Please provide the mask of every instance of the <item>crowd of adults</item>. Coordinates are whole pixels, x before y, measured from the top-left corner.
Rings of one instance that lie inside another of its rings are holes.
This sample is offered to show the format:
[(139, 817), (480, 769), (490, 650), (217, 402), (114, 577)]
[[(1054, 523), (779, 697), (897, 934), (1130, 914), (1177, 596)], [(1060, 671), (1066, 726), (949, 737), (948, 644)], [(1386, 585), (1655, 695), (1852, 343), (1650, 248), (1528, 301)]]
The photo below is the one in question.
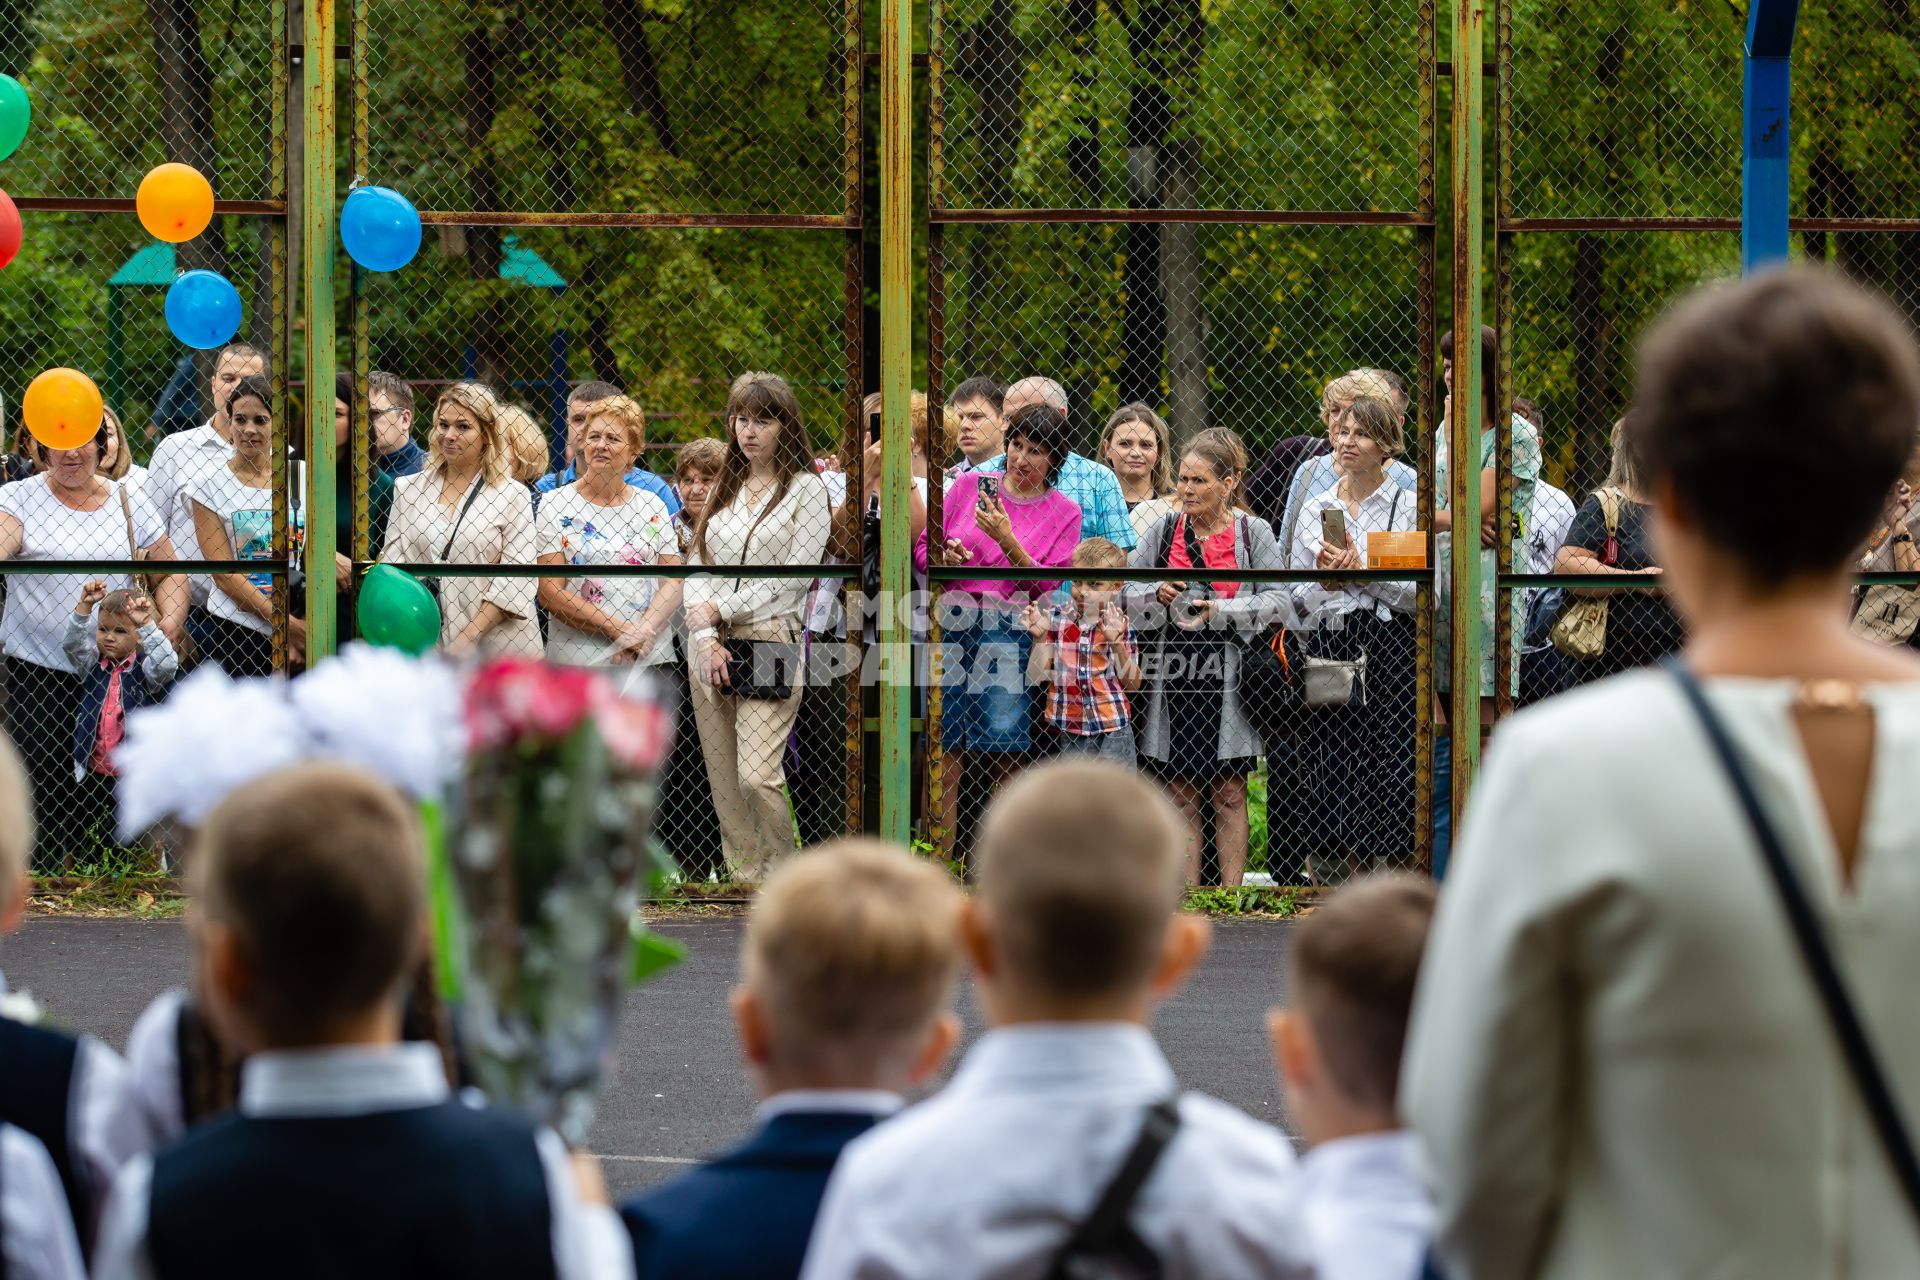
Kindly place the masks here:
[[(1377, 537), (1418, 532), (1418, 477), (1407, 459), (1408, 381), (1388, 369), (1354, 369), (1324, 387), (1318, 431), (1279, 439), (1256, 461), (1235, 431), (1213, 426), (1182, 439), (1148, 404), (1129, 403), (1083, 434), (1064, 388), (1048, 378), (960, 381), (936, 423), (915, 394), (910, 509), (916, 588), (942, 565), (940, 676), (931, 675), (926, 609), (914, 609), (916, 715), (938, 683), (945, 828), (967, 832), (970, 810), (1026, 763), (1070, 749), (1135, 763), (1163, 782), (1190, 827), (1189, 878), (1199, 883), (1208, 849), (1223, 883), (1240, 884), (1249, 855), (1249, 780), (1265, 768), (1270, 871), (1329, 879), (1411, 860), (1418, 728), (1416, 598), (1424, 572), (1362, 578)], [(446, 655), (543, 654), (556, 663), (633, 667), (678, 690), (681, 718), (663, 832), (687, 873), (753, 883), (795, 846), (845, 827), (844, 586), (878, 594), (879, 397), (839, 455), (816, 456), (794, 389), (774, 374), (745, 373), (730, 386), (720, 435), (677, 445), (669, 478), (649, 469), (643, 407), (605, 381), (572, 387), (558, 468), (537, 418), (479, 381), (441, 385), (429, 407), (406, 378), (373, 372), (366, 431), (355, 430), (352, 380), (336, 383), (335, 427), (367, 452), (340, 469), (342, 634), (352, 634), (353, 488), (368, 486), (368, 555), (418, 573), (438, 597)], [(40, 865), (85, 846), (103, 815), (83, 799), (91, 768), (75, 744), (136, 702), (164, 696), (164, 680), (119, 678), (139, 657), (72, 656), (62, 639), (81, 603), (124, 588), (145, 599), (143, 647), (251, 677), (274, 669), (274, 594), (297, 582), (304, 528), (299, 441), (277, 469), (275, 401), (265, 353), (235, 343), (212, 361), (206, 422), (160, 438), (144, 468), (112, 412), (87, 446), (49, 451), (21, 434), (0, 490), (0, 560), (123, 561), (126, 572), (8, 574), (0, 627), (7, 726), (26, 757), (47, 814)], [(1682, 643), (1681, 625), (1657, 585), (1606, 588), (1605, 576), (1659, 573), (1635, 433), (1619, 425), (1607, 482), (1580, 502), (1543, 478), (1540, 411), (1522, 397), (1510, 418), (1513, 525), (1500, 528), (1492, 389), (1497, 339), (1483, 334), (1481, 695), (1494, 696), (1496, 570), (1569, 575), (1566, 591), (1537, 585), (1512, 593), (1512, 691), (1524, 703), (1663, 657)], [(1444, 419), (1434, 434), (1435, 722), (1446, 732), (1450, 432)], [(1913, 571), (1918, 453), (1860, 567)], [(1607, 601), (1603, 643), (1575, 654), (1557, 633), (1567, 614), (1588, 598)], [(1896, 592), (1863, 599), (1886, 640), (1911, 643), (1920, 611)], [(136, 573), (137, 559), (225, 561), (234, 570), (197, 575)], [(273, 565), (275, 483), (283, 483), (295, 563)], [(287, 661), (304, 661), (303, 592), (288, 593)], [(864, 558), (860, 573), (815, 580), (793, 569)], [(1271, 706), (1273, 661), (1307, 696)], [(1244, 581), (1243, 570), (1315, 571), (1312, 581)], [(1128, 580), (1127, 569), (1191, 571), (1191, 581)], [(711, 567), (692, 577), (648, 570), (682, 565)], [(492, 564), (569, 573), (475, 572)], [(1441, 348), (1451, 388), (1451, 334)]]

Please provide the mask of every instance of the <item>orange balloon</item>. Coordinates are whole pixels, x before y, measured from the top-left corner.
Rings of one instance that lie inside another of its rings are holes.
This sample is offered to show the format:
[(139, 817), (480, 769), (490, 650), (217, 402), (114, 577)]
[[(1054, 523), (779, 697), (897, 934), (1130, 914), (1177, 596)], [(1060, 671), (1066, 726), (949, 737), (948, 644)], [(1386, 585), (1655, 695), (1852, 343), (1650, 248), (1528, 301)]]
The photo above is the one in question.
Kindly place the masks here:
[(185, 164), (167, 163), (156, 167), (143, 179), (136, 196), (136, 209), (141, 222), (150, 233), (161, 240), (177, 243), (192, 239), (209, 227), (213, 213), (214, 197), (210, 183), (199, 171)]
[(34, 378), (27, 389), (21, 407), (26, 426), (34, 439), (47, 448), (64, 450), (79, 447), (95, 437), (103, 420), (103, 402), (101, 394), (93, 380), (77, 370), (62, 367), (46, 370)]

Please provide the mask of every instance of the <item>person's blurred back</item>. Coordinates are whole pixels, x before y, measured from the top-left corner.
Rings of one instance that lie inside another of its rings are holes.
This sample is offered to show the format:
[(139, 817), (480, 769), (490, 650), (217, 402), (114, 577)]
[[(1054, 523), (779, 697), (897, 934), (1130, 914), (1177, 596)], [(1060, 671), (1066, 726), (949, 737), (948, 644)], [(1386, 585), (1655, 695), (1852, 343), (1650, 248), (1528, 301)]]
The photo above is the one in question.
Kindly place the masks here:
[[(1424, 966), (1403, 1077), (1402, 1106), (1421, 1139), (1440, 1217), (1439, 1250), (1457, 1274), (1477, 1276), (1920, 1275), (1920, 1226), (1899, 1190), (1759, 851), (1757, 826), (1736, 800), (1733, 771), (1744, 771), (1804, 893), (1906, 1115), (1920, 1111), (1920, 1021), (1912, 1016), (1911, 975), (1920, 970), (1920, 813), (1904, 796), (1920, 772), (1920, 662), (1849, 634), (1849, 566), (1911, 449), (1920, 417), (1920, 363), (1904, 320), (1882, 299), (1825, 272), (1786, 270), (1702, 293), (1681, 305), (1645, 338), (1629, 426), (1673, 600), (1691, 628), (1682, 669), (1630, 673), (1554, 700), (1502, 725), (1474, 799)], [(1709, 717), (1727, 738), (1729, 766), (1709, 743)]]

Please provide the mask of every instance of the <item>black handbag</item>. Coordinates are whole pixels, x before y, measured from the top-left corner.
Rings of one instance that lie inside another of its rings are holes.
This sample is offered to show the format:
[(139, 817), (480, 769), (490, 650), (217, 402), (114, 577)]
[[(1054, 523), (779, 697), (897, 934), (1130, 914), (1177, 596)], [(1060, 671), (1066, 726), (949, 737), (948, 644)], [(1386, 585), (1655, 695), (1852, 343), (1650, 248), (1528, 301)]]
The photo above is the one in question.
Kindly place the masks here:
[(1721, 720), (1706, 699), (1697, 679), (1680, 658), (1669, 656), (1662, 663), (1677, 682), (1734, 791), (1773, 884), (1797, 948), (1819, 996), (1829, 1024), (1899, 1190), (1916, 1220), (1920, 1220), (1920, 1164), (1896, 1096), (1825, 938), (1817, 916), (1786, 853), (1778, 832), (1762, 808), (1753, 782)]
[(801, 643), (794, 641), (731, 639), (723, 642), (728, 654), (727, 664), (728, 684), (723, 691), (733, 696), (754, 700), (783, 701), (790, 699), (802, 677), (804, 651)]

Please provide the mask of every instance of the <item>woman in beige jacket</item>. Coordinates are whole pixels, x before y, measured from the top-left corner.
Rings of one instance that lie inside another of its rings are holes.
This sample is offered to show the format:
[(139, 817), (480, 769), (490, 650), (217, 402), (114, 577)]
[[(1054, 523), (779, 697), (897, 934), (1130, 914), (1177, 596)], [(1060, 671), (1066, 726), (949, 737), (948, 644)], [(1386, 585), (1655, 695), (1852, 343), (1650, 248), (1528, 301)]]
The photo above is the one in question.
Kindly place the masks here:
[[(1403, 1108), (1420, 1141), (1439, 1214), (1439, 1253), (1450, 1278), (1920, 1277), (1920, 1225), (1898, 1186), (1731, 782), (1674, 672), (1643, 669), (1550, 701), (1501, 727), (1472, 802), (1424, 965), (1402, 1074)], [(1666, 582), (1691, 635), (1683, 656), (1753, 781), (1907, 1120), (1920, 1115), (1920, 1025), (1913, 994), (1920, 958), (1920, 811), (1910, 800), (1920, 770), (1920, 661), (1848, 633), (1848, 569), (1913, 445), (1920, 408), (1920, 368), (1904, 321), (1881, 300), (1823, 273), (1778, 271), (1696, 297), (1661, 325), (1644, 346), (1629, 438), (1647, 479)]]
[[(484, 385), (466, 381), (446, 388), (435, 406), (427, 467), (417, 475), (398, 478), (381, 559), (388, 562), (533, 565), (536, 553), (530, 492), (510, 476), (511, 453), (501, 431), (498, 402)], [(478, 652), (540, 657), (542, 647), (535, 614), (536, 577), (474, 577), (448, 576), (439, 579), (443, 651), (456, 657)]]

